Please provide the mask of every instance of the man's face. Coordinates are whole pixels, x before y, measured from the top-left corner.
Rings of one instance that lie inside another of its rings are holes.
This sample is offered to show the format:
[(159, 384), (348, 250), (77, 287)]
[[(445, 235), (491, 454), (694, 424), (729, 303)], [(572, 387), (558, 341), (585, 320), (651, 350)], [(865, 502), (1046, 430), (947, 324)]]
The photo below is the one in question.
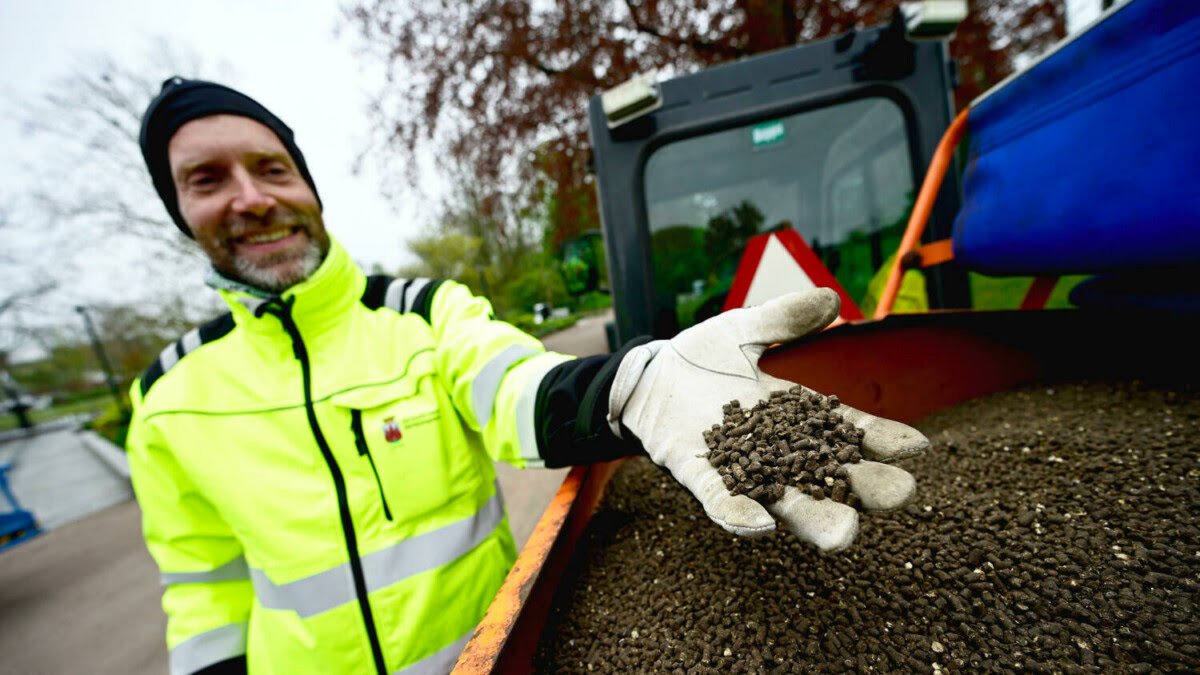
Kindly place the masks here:
[(324, 228), (317, 199), (279, 138), (267, 126), (246, 117), (220, 114), (196, 119), (183, 124), (168, 142), (168, 157), (182, 216), (215, 269), (230, 278), (277, 293), (309, 277), (324, 258), (330, 244)]

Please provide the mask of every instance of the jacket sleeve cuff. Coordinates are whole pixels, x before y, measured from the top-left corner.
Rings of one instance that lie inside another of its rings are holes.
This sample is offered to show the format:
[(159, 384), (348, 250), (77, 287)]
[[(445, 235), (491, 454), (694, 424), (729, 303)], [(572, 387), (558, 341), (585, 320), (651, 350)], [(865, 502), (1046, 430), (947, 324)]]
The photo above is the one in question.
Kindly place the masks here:
[(247, 671), (247, 663), (245, 655), (236, 656), (210, 665), (194, 673), (194, 675), (246, 675)]
[(614, 354), (575, 359), (561, 364), (548, 371), (538, 387), (534, 417), (538, 449), (546, 467), (552, 468), (611, 460), (645, 452), (633, 434), (625, 434), (625, 439), (615, 436), (607, 421), (609, 395), (621, 361), (630, 350), (650, 341), (650, 337), (639, 337), (630, 341)]

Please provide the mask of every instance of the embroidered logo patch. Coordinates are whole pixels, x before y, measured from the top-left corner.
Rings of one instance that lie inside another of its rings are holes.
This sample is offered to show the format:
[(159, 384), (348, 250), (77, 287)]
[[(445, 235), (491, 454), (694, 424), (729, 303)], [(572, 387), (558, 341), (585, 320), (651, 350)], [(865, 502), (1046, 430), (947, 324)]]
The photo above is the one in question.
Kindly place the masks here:
[(385, 439), (390, 443), (398, 442), (402, 437), (402, 433), (400, 425), (396, 422), (394, 417), (388, 417), (383, 422), (383, 428)]

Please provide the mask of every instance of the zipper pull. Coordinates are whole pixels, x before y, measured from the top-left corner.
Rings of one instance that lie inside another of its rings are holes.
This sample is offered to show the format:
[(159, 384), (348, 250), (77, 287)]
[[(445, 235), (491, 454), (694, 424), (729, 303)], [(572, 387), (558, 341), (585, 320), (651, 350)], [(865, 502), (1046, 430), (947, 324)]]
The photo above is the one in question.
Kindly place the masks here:
[(281, 323), (291, 340), (294, 357), (299, 361), (303, 362), (307, 361), (307, 353), (298, 329), (292, 318), (291, 313), (295, 300), (295, 295), (285, 299), (280, 296), (272, 296), (258, 306), (254, 313), (256, 318), (260, 318), (265, 314), (270, 314), (276, 317)]
[(358, 409), (351, 409), (351, 416), (352, 418), (351, 429), (354, 435), (356, 447), (360, 456), (368, 455), (368, 448), (362, 426), (362, 411)]
[(370, 455), (362, 425), (362, 411), (358, 409), (351, 409), (351, 428), (355, 438), (355, 443), (360, 457), (365, 456), (370, 466), (378, 488), (381, 502), (385, 517), (388, 521), (392, 521), (393, 517), (384, 492), (381, 478), (372, 456)]

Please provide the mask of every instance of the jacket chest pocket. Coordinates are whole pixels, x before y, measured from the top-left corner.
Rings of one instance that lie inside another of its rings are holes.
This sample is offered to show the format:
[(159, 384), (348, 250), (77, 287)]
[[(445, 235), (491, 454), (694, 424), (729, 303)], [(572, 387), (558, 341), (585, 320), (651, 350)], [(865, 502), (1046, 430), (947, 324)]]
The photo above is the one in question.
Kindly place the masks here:
[(334, 406), (348, 413), (344, 439), (352, 440), (355, 452), (348, 461), (359, 488), (350, 498), (352, 502), (361, 499), (375, 500), (385, 519), (401, 523), (420, 518), (455, 498), (462, 491), (461, 478), (463, 457), (456, 457), (455, 448), (447, 447), (454, 434), (444, 434), (443, 425), (458, 419), (452, 410), (443, 409), (449, 402), (438, 390), (434, 376), (428, 374), (404, 379), (400, 382), (336, 395), (331, 401)]

